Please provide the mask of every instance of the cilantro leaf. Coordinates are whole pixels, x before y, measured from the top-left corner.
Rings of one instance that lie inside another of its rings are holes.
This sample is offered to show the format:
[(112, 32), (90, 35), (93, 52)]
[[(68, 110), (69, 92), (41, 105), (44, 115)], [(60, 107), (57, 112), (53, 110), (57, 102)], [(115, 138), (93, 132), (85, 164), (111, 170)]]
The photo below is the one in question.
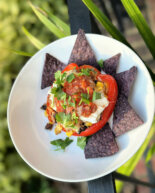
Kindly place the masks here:
[(71, 83), (72, 81), (75, 77), (73, 73), (71, 73), (67, 78), (67, 82)]
[(78, 105), (80, 106), (83, 101), (82, 102), (82, 97)]
[(51, 87), (51, 92), (52, 94), (56, 94), (57, 90), (57, 87), (53, 87), (52, 89)]
[(81, 97), (86, 98), (84, 99), (89, 99), (89, 94), (85, 93), (81, 93)]
[(57, 113), (55, 117), (57, 122), (57, 123), (61, 123), (64, 127), (69, 128), (74, 128), (75, 124), (75, 122), (76, 121), (72, 120), (71, 114), (65, 114), (64, 112), (61, 112)]
[(90, 76), (90, 69), (88, 68), (82, 68), (81, 71), (83, 75)]
[(72, 114), (72, 119), (75, 120), (76, 125), (77, 124), (79, 117), (75, 115), (77, 114), (74, 112)]
[(94, 101), (98, 99), (101, 99), (101, 93), (97, 92), (94, 91), (93, 94), (92, 101)]
[(82, 149), (84, 149), (86, 144), (86, 141), (87, 137), (78, 137), (77, 140), (77, 146), (78, 146)]
[(104, 67), (104, 61), (102, 59), (98, 61), (98, 63), (101, 69), (102, 68)]
[(61, 78), (61, 71), (59, 69), (55, 74), (55, 78), (56, 80)]
[[(89, 104), (90, 102), (89, 98), (89, 94), (85, 93), (81, 93), (81, 97), (83, 98), (81, 98), (84, 103)], [(81, 101), (80, 100), (80, 102), (81, 102)]]
[(69, 106), (75, 107), (76, 103), (75, 98), (73, 103), (72, 101), (71, 103), (71, 96), (69, 96), (68, 101)]
[(63, 91), (61, 86), (57, 87), (53, 87), (51, 90), (51, 93), (54, 94), (54, 98), (55, 97), (59, 100), (64, 100), (64, 103), (66, 103), (67, 94)]
[(66, 72), (62, 73), (60, 73), (62, 72), (58, 70), (55, 74), (55, 78), (57, 86), (58, 85), (63, 85), (64, 82), (67, 74)]
[(56, 146), (56, 147), (55, 151), (64, 150), (65, 152), (66, 147), (72, 143), (74, 141), (68, 138), (70, 137), (66, 137), (66, 139), (64, 140), (60, 139), (54, 140), (50, 142), (51, 144)]

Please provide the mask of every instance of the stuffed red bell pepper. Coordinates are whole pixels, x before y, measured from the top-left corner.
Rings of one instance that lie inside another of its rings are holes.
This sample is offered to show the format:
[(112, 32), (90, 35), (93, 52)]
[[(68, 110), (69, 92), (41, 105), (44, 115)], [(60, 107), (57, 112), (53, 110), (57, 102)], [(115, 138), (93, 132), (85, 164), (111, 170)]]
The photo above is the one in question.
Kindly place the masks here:
[(55, 74), (55, 81), (51, 87), (48, 94), (47, 101), (47, 106), (46, 113), (51, 124), (57, 123), (55, 130), (56, 135), (62, 131), (62, 130), (66, 132), (67, 136), (72, 136), (70, 135), (79, 136), (88, 136), (94, 134), (104, 126), (110, 117), (114, 109), (117, 98), (118, 92), (117, 88), (117, 84), (115, 80), (111, 75), (101, 74), (101, 72), (94, 67), (87, 65), (79, 66), (74, 63), (70, 63), (62, 72), (58, 70)]

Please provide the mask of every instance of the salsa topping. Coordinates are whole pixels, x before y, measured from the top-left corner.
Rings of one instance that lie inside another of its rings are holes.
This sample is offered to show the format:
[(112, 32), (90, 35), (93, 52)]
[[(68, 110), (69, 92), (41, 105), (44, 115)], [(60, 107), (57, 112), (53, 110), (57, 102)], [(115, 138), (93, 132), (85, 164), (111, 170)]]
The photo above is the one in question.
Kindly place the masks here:
[(57, 126), (55, 130), (56, 135), (63, 130), (67, 132), (65, 133), (69, 136), (76, 133), (79, 134), (83, 123), (86, 127), (86, 128), (91, 126), (92, 124), (97, 123), (101, 119), (101, 115), (104, 110), (109, 104), (107, 93), (107, 86), (106, 82), (102, 81), (101, 78), (98, 78), (101, 73), (95, 68), (88, 65), (84, 65), (78, 68), (74, 63), (68, 65), (62, 72), (58, 70), (55, 74), (55, 80), (48, 93), (47, 102), (47, 110), (48, 118), (52, 124), (53, 123), (57, 122)]

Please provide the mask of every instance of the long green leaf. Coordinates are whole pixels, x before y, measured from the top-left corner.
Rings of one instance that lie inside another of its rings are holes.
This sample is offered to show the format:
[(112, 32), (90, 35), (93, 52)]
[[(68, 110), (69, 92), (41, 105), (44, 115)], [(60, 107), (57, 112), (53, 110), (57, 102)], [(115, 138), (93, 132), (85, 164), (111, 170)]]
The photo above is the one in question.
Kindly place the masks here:
[(137, 27), (141, 35), (150, 51), (154, 59), (155, 59), (155, 37), (152, 32), (144, 18), (141, 12), (133, 0), (121, 0), (121, 1), (123, 5), (130, 17), (133, 22)]
[[(112, 37), (120, 41), (125, 44), (129, 47), (136, 52), (128, 42), (125, 38), (117, 29), (105, 15), (106, 14), (102, 13), (92, 1), (93, 0), (82, 0), (88, 8), (98, 21), (102, 24)], [(154, 82), (155, 85), (155, 75), (150, 68), (146, 65), (146, 66), (150, 73), (151, 77)]]
[(124, 37), (111, 22), (105, 15), (106, 14), (102, 13), (92, 1), (93, 0), (82, 0), (84, 3), (95, 17), (105, 28), (110, 34), (112, 37), (131, 47), (131, 46)]
[(147, 153), (146, 160), (145, 160), (147, 164), (151, 159), (152, 157), (155, 153), (155, 145), (154, 143), (150, 149), (149, 149)]
[(33, 56), (34, 54), (22, 51), (11, 49), (10, 50), (10, 51), (16, 54), (29, 57)]
[(70, 28), (68, 24), (67, 24), (52, 13), (47, 11), (43, 9), (40, 10), (42, 10), (47, 14), (49, 18), (53, 21), (60, 30), (63, 31), (66, 36), (69, 36), (70, 34)]
[(56, 37), (61, 38), (65, 37), (66, 35), (53, 23), (43, 14), (31, 3), (29, 2), (30, 5), (32, 9), (42, 23), (53, 33)]
[(41, 49), (46, 45), (44, 44), (30, 33), (29, 31), (28, 33), (28, 31), (23, 25), (22, 30), (27, 37), (31, 42), (37, 49)]
[[(130, 176), (140, 159), (147, 147), (150, 141), (154, 134), (155, 130), (155, 117), (151, 128), (148, 135), (143, 144), (141, 147), (133, 157), (117, 170), (117, 172), (121, 173), (122, 174), (126, 174), (124, 175)], [(116, 186), (117, 192), (120, 192), (123, 186), (123, 183), (119, 181), (116, 181)]]

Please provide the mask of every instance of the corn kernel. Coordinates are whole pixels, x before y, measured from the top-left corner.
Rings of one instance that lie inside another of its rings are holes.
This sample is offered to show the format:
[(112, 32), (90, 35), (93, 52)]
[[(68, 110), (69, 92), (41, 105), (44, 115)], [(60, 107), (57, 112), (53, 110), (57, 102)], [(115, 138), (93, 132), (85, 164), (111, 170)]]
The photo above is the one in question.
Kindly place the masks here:
[(87, 122), (84, 124), (88, 127), (92, 125), (92, 123), (88, 122)]
[(57, 124), (55, 128), (55, 133), (56, 135), (60, 133), (61, 133), (63, 127), (59, 124)]
[(48, 116), (47, 111), (45, 109), (44, 114), (47, 118)]
[(102, 91), (104, 88), (104, 83), (100, 82), (97, 82), (96, 87), (97, 92), (98, 91)]
[(66, 134), (69, 138), (73, 133), (73, 131), (71, 130), (69, 131), (67, 131)]

